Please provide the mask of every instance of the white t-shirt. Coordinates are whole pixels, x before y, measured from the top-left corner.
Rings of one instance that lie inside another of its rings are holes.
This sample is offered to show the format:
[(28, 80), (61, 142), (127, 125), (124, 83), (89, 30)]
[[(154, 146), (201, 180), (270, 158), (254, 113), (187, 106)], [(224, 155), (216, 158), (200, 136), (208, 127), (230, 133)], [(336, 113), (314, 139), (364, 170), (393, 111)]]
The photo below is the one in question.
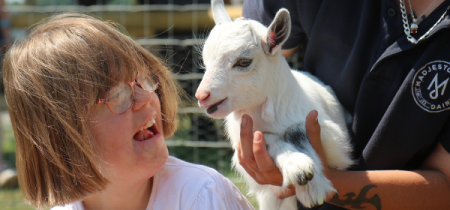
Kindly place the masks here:
[[(146, 210), (229, 210), (241, 210), (254, 209), (250, 203), (241, 193), (231, 181), (213, 169), (205, 166), (189, 163), (170, 156), (164, 167), (154, 176), (154, 182), (151, 196)], [(64, 206), (56, 206), (50, 210), (84, 210), (81, 200)]]

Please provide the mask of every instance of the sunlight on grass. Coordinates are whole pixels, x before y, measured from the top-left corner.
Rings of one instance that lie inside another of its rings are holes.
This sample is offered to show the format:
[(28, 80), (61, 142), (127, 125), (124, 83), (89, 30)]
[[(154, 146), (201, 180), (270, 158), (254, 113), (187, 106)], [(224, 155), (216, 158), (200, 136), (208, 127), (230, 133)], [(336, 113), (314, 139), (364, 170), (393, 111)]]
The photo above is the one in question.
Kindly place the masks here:
[(248, 199), (255, 209), (258, 209), (259, 206), (258, 205), (256, 197), (248, 195), (247, 194), (248, 190), (243, 180), (237, 175), (231, 172), (232, 173), (226, 174), (223, 175), (225, 176), (231, 180), (239, 189), (244, 196)]
[(0, 189), (0, 206), (2, 210), (30, 210), (34, 209), (33, 207), (24, 203), (24, 197), (20, 189), (16, 188), (17, 189)]

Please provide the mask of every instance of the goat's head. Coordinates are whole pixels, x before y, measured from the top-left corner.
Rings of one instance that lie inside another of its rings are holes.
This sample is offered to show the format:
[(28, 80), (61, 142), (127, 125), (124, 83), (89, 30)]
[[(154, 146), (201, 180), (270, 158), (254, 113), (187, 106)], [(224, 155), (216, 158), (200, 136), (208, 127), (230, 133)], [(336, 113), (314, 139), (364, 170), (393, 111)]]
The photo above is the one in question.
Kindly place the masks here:
[(199, 101), (200, 108), (207, 108), (207, 113), (210, 117), (219, 119), (225, 117), (232, 112), (261, 104), (266, 100), (266, 95), (271, 86), (273, 76), (276, 72), (280, 62), (283, 58), (281, 54), (281, 45), (285, 42), (289, 35), (291, 26), (289, 14), (287, 10), (281, 9), (277, 14), (274, 20), (268, 28), (256, 21), (240, 18), (232, 21), (227, 13), (222, 0), (212, 0), (212, 6), (213, 14), (216, 25), (212, 30), (204, 45), (202, 54), (204, 63), (206, 70), (195, 96)]

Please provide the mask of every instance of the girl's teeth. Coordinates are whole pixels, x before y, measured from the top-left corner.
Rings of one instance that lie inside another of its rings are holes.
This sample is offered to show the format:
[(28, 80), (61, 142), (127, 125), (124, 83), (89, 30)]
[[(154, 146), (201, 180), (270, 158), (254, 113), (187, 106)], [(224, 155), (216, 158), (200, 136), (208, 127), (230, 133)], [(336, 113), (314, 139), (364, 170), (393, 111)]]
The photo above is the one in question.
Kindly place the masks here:
[(152, 119), (152, 121), (149, 121), (146, 126), (146, 128), (153, 126), (154, 122), (155, 124), (155, 119)]
[(145, 126), (140, 129), (140, 131), (144, 131), (143, 130), (148, 128), (152, 126), (153, 126), (154, 122), (155, 124), (155, 119), (152, 119), (152, 120), (148, 122)]

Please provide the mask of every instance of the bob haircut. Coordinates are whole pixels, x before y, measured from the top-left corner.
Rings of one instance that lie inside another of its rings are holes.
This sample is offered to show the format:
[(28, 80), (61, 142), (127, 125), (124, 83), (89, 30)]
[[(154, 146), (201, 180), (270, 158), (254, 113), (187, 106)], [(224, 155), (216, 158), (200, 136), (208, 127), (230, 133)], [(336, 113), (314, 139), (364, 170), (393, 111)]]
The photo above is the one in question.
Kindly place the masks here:
[(178, 86), (171, 77), (170, 73), (164, 63), (130, 38), (119, 31), (120, 26), (85, 15), (72, 13), (53, 16), (33, 27), (26, 39), (16, 42), (6, 54), (3, 66), (3, 78), (8, 105), (16, 141), (16, 154), (19, 183), (25, 196), (25, 200), (39, 209), (81, 200), (89, 194), (104, 189), (108, 181), (100, 172), (94, 142), (87, 126), (89, 105), (93, 105), (100, 98), (104, 97), (109, 88), (121, 82), (134, 80), (137, 73), (157, 75), (160, 85), (156, 91), (160, 99), (165, 138), (171, 137), (176, 129), (177, 106), (179, 101)]

